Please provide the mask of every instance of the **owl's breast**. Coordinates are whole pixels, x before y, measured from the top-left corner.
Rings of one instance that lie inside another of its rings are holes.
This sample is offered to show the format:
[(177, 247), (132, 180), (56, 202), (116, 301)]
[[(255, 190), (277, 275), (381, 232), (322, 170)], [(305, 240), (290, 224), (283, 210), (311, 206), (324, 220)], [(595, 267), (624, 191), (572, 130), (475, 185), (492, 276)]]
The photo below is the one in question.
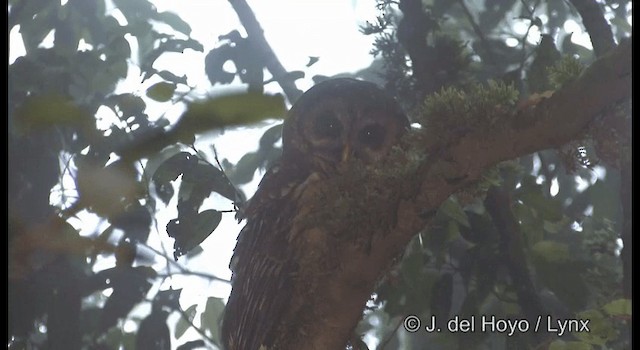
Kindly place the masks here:
[(295, 235), (294, 222), (305, 211), (301, 200), (308, 195), (307, 190), (323, 177), (320, 173), (306, 170), (298, 164), (280, 163), (268, 171), (262, 179), (258, 189), (244, 210), (246, 224), (239, 235), (230, 266), (232, 273), (232, 291), (225, 311), (222, 330), (227, 349), (258, 349), (262, 344), (270, 348), (277, 339), (279, 323), (287, 309), (293, 291), (294, 279), (298, 270), (295, 251), (291, 245), (292, 236)]

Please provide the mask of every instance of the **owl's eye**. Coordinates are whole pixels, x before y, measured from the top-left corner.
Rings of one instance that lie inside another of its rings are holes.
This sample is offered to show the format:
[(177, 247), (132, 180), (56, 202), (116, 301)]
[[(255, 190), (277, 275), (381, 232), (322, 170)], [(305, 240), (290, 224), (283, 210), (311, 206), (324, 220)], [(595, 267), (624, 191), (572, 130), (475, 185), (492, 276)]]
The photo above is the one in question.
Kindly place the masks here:
[(317, 135), (324, 138), (335, 139), (339, 138), (342, 132), (342, 125), (340, 121), (334, 114), (327, 112), (321, 114), (315, 119), (314, 130)]
[(380, 125), (375, 124), (373, 125), (369, 125), (361, 129), (358, 134), (358, 139), (360, 143), (372, 149), (376, 149), (380, 148), (383, 144), (385, 139), (385, 129)]

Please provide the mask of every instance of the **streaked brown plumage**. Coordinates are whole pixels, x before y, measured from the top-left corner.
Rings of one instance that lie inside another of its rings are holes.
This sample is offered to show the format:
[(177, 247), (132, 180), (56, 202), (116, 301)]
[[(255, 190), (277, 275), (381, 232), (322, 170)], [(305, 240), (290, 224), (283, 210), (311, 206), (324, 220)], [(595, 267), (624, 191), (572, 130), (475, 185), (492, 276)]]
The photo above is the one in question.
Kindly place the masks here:
[(289, 305), (298, 266), (297, 257), (290, 242), (296, 234), (293, 224), (306, 212), (301, 207), (312, 193), (308, 192), (315, 182), (339, 175), (340, 164), (357, 159), (369, 164), (383, 157), (409, 127), (408, 120), (394, 100), (387, 96), (374, 84), (353, 79), (341, 78), (326, 81), (316, 85), (306, 92), (291, 109), (283, 127), (283, 153), (279, 162), (265, 174), (256, 193), (244, 211), (247, 222), (240, 234), (230, 266), (233, 272), (232, 281), (232, 290), (224, 315), (222, 329), (222, 340), (227, 350), (277, 349), (282, 340), (279, 336), (287, 325), (282, 322)]

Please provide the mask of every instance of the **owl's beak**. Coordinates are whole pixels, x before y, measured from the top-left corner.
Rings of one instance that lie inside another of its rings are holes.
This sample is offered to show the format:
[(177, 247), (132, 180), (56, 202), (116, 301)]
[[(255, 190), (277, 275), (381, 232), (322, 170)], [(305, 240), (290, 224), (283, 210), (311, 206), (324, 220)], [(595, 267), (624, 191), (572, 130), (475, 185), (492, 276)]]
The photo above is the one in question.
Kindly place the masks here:
[(349, 159), (351, 155), (351, 150), (349, 144), (346, 144), (344, 147), (342, 154), (341, 161), (343, 162), (347, 162)]

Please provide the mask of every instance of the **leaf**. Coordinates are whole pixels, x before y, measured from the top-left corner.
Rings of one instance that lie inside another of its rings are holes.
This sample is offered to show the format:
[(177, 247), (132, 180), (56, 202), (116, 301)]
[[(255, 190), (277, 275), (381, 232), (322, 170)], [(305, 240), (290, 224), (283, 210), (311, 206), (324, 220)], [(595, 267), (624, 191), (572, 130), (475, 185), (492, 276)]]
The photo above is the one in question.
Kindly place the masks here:
[[(589, 294), (585, 292), (588, 288), (583, 276), (587, 270), (588, 264), (581, 262), (572, 260), (567, 251), (567, 245), (552, 242), (556, 248), (544, 249), (540, 249), (541, 246), (547, 245), (546, 241), (542, 241), (533, 247), (533, 257), (532, 261), (535, 268), (535, 275), (542, 286), (546, 286), (551, 291), (568, 307), (570, 311), (576, 311), (585, 307)], [(560, 259), (555, 261), (549, 261), (544, 259)], [(562, 254), (567, 254), (563, 258)]]
[(544, 219), (543, 227), (546, 232), (554, 234), (557, 233), (561, 232), (565, 229), (569, 227), (570, 221), (569, 217), (563, 216), (563, 219), (560, 220), (556, 222), (552, 222), (545, 220)]
[(282, 118), (285, 113), (284, 98), (280, 95), (264, 95), (259, 93), (249, 92), (248, 93), (229, 95), (191, 103), (178, 123), (176, 132), (181, 133), (200, 133), (211, 130), (231, 126), (255, 123), (270, 118)]
[(56, 26), (54, 34), (54, 46), (55, 48), (67, 53), (72, 54), (77, 50), (80, 37), (80, 35), (76, 29), (70, 21), (66, 20), (67, 21), (59, 21)]
[(211, 337), (215, 342), (220, 343), (219, 323), (224, 311), (225, 306), (222, 299), (214, 297), (209, 297), (207, 300), (206, 306), (204, 311), (201, 315), (201, 320), (200, 318), (201, 325), (204, 329), (209, 331)]
[(160, 164), (152, 176), (152, 182), (155, 186), (156, 192), (162, 201), (167, 204), (173, 196), (174, 192), (171, 182), (176, 180), (181, 175), (191, 167), (193, 166), (193, 162), (191, 161), (192, 155), (187, 152), (179, 152), (170, 157)]
[(109, 220), (114, 227), (122, 230), (127, 238), (128, 238), (133, 242), (146, 242), (149, 235), (152, 218), (147, 208), (136, 202), (126, 207), (125, 211), (109, 218)]
[(123, 94), (113, 95), (107, 98), (105, 105), (113, 107), (117, 106), (121, 113), (121, 117), (125, 119), (131, 116), (136, 116), (141, 115), (146, 107), (146, 104), (143, 99), (130, 93)]
[(188, 36), (191, 34), (191, 29), (190, 25), (186, 22), (179, 16), (175, 13), (166, 11), (159, 13), (155, 16), (155, 19), (163, 22), (170, 26), (175, 30), (184, 34)]
[[(197, 304), (194, 304), (185, 310), (183, 316), (176, 322), (174, 337), (179, 338), (191, 327), (191, 323), (195, 317), (196, 313)], [(185, 320), (185, 315), (189, 318)]]
[(253, 178), (257, 169), (261, 162), (260, 158), (256, 152), (248, 152), (240, 158), (241, 159), (231, 169), (231, 165), (224, 165), (225, 170), (230, 168), (227, 172), (229, 178), (236, 184), (241, 185), (250, 182)]
[(632, 26), (631, 26), (626, 18), (617, 16), (612, 19), (611, 18), (611, 23), (616, 27), (618, 31), (622, 31), (626, 33), (631, 33), (632, 31)]
[(259, 147), (265, 147), (269, 146), (272, 147), (277, 141), (281, 139), (282, 135), (282, 124), (278, 124), (271, 127), (264, 132), (259, 141)]
[(453, 241), (459, 237), (461, 236), (460, 227), (458, 223), (454, 221), (449, 221), (447, 225), (447, 234), (445, 238), (445, 243)]
[(540, 220), (535, 216), (531, 207), (519, 202), (514, 202), (514, 213), (520, 225), (522, 231), (526, 238), (527, 245), (531, 246), (542, 240), (544, 236), (544, 221)]
[(171, 220), (167, 225), (167, 234), (175, 239), (174, 246), (174, 257), (177, 258), (185, 254), (205, 240), (219, 224), (222, 218), (222, 213), (216, 210), (210, 209), (197, 214), (194, 218), (189, 218), (192, 220)]
[(561, 220), (563, 216), (562, 211), (562, 206), (558, 199), (547, 197), (543, 194), (539, 185), (534, 185), (531, 187), (524, 188), (523, 184), (523, 190), (518, 197), (524, 204), (535, 210), (541, 219), (556, 222)]
[(184, 53), (184, 50), (191, 49), (195, 51), (202, 52), (204, 49), (203, 45), (199, 42), (193, 39), (188, 39), (184, 40), (180, 39), (170, 39), (165, 41), (154, 51), (153, 56), (157, 55), (155, 58), (159, 57), (160, 54), (167, 52), (173, 52)]
[(205, 72), (212, 85), (219, 83), (224, 84), (228, 84), (232, 82), (235, 77), (235, 72), (229, 72), (224, 69), (224, 66), (227, 61), (233, 61), (236, 55), (236, 49), (228, 43), (219, 47), (213, 49), (205, 56)]
[(121, 162), (115, 162), (106, 167), (90, 164), (92, 162), (83, 162), (78, 165), (77, 185), (78, 191), (83, 202), (89, 209), (98, 214), (105, 217), (111, 217), (124, 212), (127, 203), (130, 203), (142, 193), (142, 185), (137, 179), (137, 173), (135, 167), (131, 164), (125, 164)]
[(135, 337), (135, 341), (136, 349), (171, 350), (171, 338), (169, 329), (167, 322), (168, 312), (158, 308), (152, 310), (152, 312), (145, 318), (141, 321)]
[(151, 285), (148, 281), (149, 278), (155, 275), (155, 271), (148, 267), (116, 267), (102, 272), (111, 272), (111, 277), (107, 283), (113, 287), (113, 292), (106, 301), (103, 310), (100, 320), (100, 330), (105, 331), (115, 325), (118, 319), (126, 317), (136, 304), (143, 300)]
[(223, 172), (219, 169), (209, 164), (199, 164), (194, 170), (194, 175), (196, 179), (206, 179), (201, 183), (208, 185), (207, 190), (213, 191), (233, 201), (237, 201), (237, 190), (229, 181)]
[(191, 350), (199, 348), (206, 348), (205, 343), (203, 340), (195, 340), (193, 341), (189, 341), (177, 347), (176, 350)]
[(450, 197), (450, 198), (443, 202), (438, 211), (450, 218), (454, 220), (458, 223), (468, 228), (470, 227), (467, 215), (466, 214), (458, 202), (454, 199)]
[(309, 56), (309, 60), (307, 64), (306, 63), (306, 67), (309, 67), (313, 65), (319, 61), (319, 57), (315, 56)]
[(115, 58), (124, 59), (128, 59), (131, 55), (131, 50), (129, 42), (123, 37), (116, 37), (105, 50), (107, 50), (106, 53), (111, 59)]
[(535, 244), (532, 249), (535, 256), (545, 261), (555, 263), (560, 263), (565, 262), (569, 260), (569, 249), (567, 245), (563, 243), (560, 243), (548, 240), (544, 240)]
[(179, 301), (182, 289), (169, 289), (167, 290), (163, 290), (158, 292), (154, 298), (154, 306), (161, 307), (166, 307), (170, 308), (174, 310), (178, 310), (180, 306)]
[(136, 22), (140, 18), (146, 18), (153, 17), (156, 11), (153, 5), (150, 1), (144, 0), (112, 0), (117, 7), (127, 19), (127, 21), (132, 22)]
[(623, 298), (612, 301), (608, 303), (602, 307), (604, 311), (608, 314), (612, 316), (631, 316), (632, 312), (632, 303), (630, 299), (625, 299)]
[(39, 45), (43, 40), (54, 28), (55, 23), (58, 21), (57, 16), (58, 8), (60, 7), (60, 3), (48, 2), (48, 5), (39, 10), (37, 14), (32, 16), (29, 20), (23, 21), (20, 25), (20, 31), (27, 55), (30, 54), (37, 49)]
[(591, 309), (581, 312), (576, 315), (576, 319), (581, 320), (589, 320), (588, 326), (589, 330), (588, 332), (573, 332), (572, 335), (586, 343), (598, 346), (603, 346), (608, 342), (617, 338), (617, 332), (612, 323), (608, 318), (599, 311)]
[(180, 77), (169, 71), (165, 70), (157, 72), (156, 72), (160, 77), (167, 81), (169, 81), (175, 83), (187, 84), (187, 80), (186, 75), (184, 75)]
[(160, 164), (154, 173), (151, 181), (157, 182), (161, 184), (176, 180), (178, 176), (189, 170), (194, 164), (192, 160), (193, 156), (188, 152), (180, 152), (173, 155)]
[(42, 96), (29, 96), (16, 111), (16, 126), (19, 131), (24, 132), (28, 132), (32, 130), (65, 125), (78, 126), (88, 122), (92, 119), (88, 113), (72, 102), (69, 98), (58, 95), (46, 95)]
[(155, 84), (148, 89), (147, 90), (146, 95), (150, 98), (156, 101), (160, 102), (164, 102), (168, 101), (172, 98), (176, 88), (176, 84), (164, 82), (160, 82)]

